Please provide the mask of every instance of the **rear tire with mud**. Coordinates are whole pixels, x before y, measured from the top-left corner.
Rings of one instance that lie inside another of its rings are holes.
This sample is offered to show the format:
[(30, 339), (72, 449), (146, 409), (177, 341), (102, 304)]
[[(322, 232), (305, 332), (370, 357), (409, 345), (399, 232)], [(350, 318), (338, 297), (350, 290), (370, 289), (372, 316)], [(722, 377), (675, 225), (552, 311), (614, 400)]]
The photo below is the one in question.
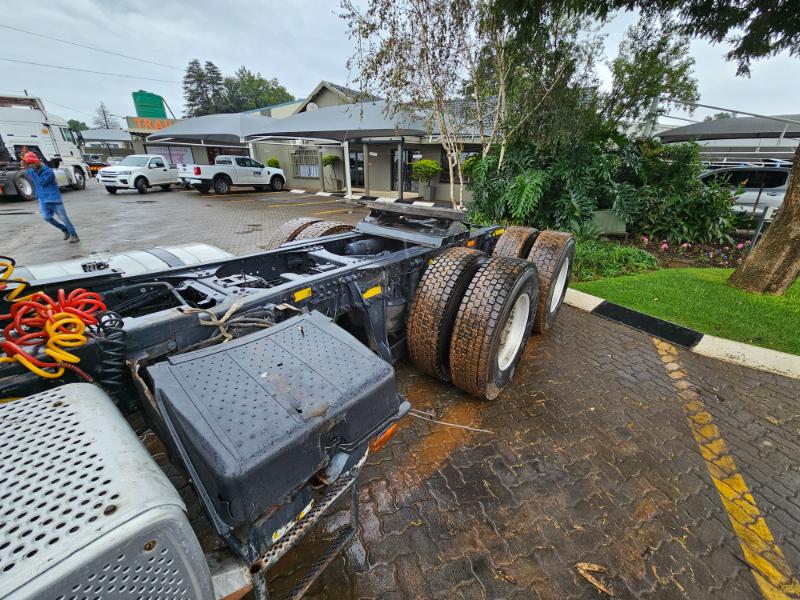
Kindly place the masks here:
[(303, 230), (316, 223), (322, 222), (318, 219), (311, 217), (300, 217), (288, 221), (276, 228), (267, 242), (263, 247), (266, 251), (277, 248), (286, 242), (293, 241)]
[(451, 336), (454, 321), (465, 292), (470, 282), (485, 256), (482, 252), (464, 247), (454, 247), (445, 251), (433, 259), (421, 278), (410, 304), (407, 328), (407, 345), (410, 358), (418, 368), (428, 374), (445, 381), (450, 381), (449, 359)]
[(322, 221), (317, 223), (313, 224), (306, 228), (295, 238), (296, 240), (317, 238), (347, 232), (353, 229), (353, 226), (345, 223), (329, 221)]
[(540, 291), (537, 311), (533, 329), (535, 333), (543, 333), (551, 327), (562, 305), (568, 285), (575, 252), (575, 241), (571, 234), (557, 231), (545, 230), (540, 233), (527, 259), (535, 264), (539, 273)]
[(453, 383), (466, 392), (485, 400), (494, 400), (511, 380), (516, 366), (521, 357), (535, 319), (538, 294), (538, 279), (536, 267), (526, 260), (506, 257), (493, 257), (485, 261), (470, 282), (457, 314), (452, 336), (449, 361)]
[(532, 246), (539, 232), (537, 229), (527, 227), (511, 226), (504, 231), (498, 240), (491, 255), (519, 258), (526, 258), (529, 254)]

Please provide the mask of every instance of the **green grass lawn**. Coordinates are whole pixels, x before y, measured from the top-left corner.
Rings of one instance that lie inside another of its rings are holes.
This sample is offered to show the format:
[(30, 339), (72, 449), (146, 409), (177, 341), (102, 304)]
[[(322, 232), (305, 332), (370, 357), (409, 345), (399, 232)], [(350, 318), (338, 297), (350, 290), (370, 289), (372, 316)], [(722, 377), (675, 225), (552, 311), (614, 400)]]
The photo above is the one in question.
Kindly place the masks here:
[(733, 269), (699, 268), (682, 269), (664, 269), (642, 274), (574, 283), (574, 288), (624, 306), (709, 334), (800, 355), (800, 279), (782, 297), (749, 293), (733, 288), (726, 283)]

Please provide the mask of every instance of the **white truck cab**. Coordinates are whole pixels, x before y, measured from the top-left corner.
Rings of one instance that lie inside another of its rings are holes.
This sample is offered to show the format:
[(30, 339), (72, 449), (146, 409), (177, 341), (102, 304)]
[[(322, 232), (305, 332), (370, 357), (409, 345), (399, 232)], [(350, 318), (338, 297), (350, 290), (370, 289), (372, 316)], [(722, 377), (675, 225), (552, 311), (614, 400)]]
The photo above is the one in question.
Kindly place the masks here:
[(220, 155), (216, 157), (214, 165), (179, 165), (178, 172), (181, 182), (203, 193), (207, 192), (213, 188), (216, 194), (228, 194), (232, 186), (242, 186), (253, 187), (260, 191), (268, 189), (275, 191), (282, 191), (285, 183), (285, 176), (282, 169), (266, 166), (248, 156)]
[(33, 186), (24, 174), (25, 166), (21, 164), (22, 155), (31, 151), (45, 163), (54, 168), (56, 179), (60, 187), (70, 187), (77, 190), (84, 189), (90, 172), (82, 157), (80, 136), (71, 130), (64, 119), (46, 111), (44, 104), (40, 98), (25, 96), (0, 96), (0, 175), (0, 195), (16, 195), (26, 199), (33, 199)]
[(145, 194), (151, 187), (158, 186), (165, 191), (170, 189), (171, 185), (178, 183), (178, 173), (177, 168), (161, 155), (151, 154), (141, 154), (137, 155), (129, 155), (116, 165), (102, 168), (98, 172), (97, 178), (99, 183), (104, 186), (109, 194), (115, 194), (120, 189), (135, 189), (141, 194)]

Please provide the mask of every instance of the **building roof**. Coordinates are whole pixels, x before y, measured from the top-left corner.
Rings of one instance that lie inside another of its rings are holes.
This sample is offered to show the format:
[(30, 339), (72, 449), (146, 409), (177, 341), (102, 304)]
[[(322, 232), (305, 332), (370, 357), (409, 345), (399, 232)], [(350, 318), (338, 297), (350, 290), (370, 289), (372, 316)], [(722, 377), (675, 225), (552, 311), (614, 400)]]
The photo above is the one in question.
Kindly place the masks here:
[(304, 111), (306, 107), (321, 90), (326, 88), (335, 94), (341, 97), (345, 104), (355, 103), (359, 101), (376, 101), (381, 99), (369, 94), (363, 94), (357, 90), (350, 88), (324, 80), (322, 80), (300, 104), (294, 112), (297, 113)]
[(129, 132), (119, 129), (102, 129), (92, 129), (81, 131), (82, 138), (87, 142), (131, 142), (131, 136)]
[(272, 110), (272, 109), (290, 105), (301, 101), (297, 99), (293, 99), (288, 101), (267, 106), (243, 111), (243, 114), (261, 113)]
[(176, 142), (202, 144), (206, 145), (227, 144), (239, 145), (244, 143), (245, 138), (259, 132), (275, 119), (258, 114), (238, 113), (222, 113), (217, 114), (185, 119), (173, 125), (148, 136), (147, 141), (152, 142)]
[(384, 101), (378, 101), (332, 106), (310, 111), (300, 112), (282, 119), (273, 119), (264, 123), (264, 127), (249, 137), (250, 141), (273, 138), (327, 140), (340, 142), (366, 138), (379, 138), (403, 136), (420, 136), (428, 134), (426, 124), (419, 116), (408, 111), (404, 111), (392, 116), (387, 116)]
[(658, 137), (664, 142), (674, 142), (731, 139), (765, 138), (796, 137), (800, 136), (800, 114), (791, 114), (787, 115), (778, 115), (772, 118), (756, 117), (741, 117), (710, 120), (675, 128), (659, 133)]

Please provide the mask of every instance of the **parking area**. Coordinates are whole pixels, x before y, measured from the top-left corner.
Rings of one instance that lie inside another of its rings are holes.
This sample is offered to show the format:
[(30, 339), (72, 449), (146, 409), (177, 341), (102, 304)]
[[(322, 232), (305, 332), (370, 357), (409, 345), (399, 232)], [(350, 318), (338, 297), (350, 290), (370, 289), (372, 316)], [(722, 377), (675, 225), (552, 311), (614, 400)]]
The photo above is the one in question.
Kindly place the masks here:
[[(357, 539), (311, 589), (309, 596), (316, 599), (397, 598), (516, 598), (520, 599), (671, 598), (779, 599), (800, 597), (794, 569), (800, 568), (800, 395), (796, 381), (703, 358), (610, 321), (565, 307), (549, 334), (531, 339), (511, 385), (496, 403), (481, 402), (400, 362), (397, 369), (400, 388), (420, 414), (407, 417), (391, 444), (370, 457), (361, 477), (362, 526)], [(69, 244), (37, 215), (35, 203), (0, 204), (0, 253), (12, 255), (22, 264), (191, 242), (206, 242), (235, 253), (256, 252), (274, 227), (293, 217), (312, 215), (353, 223), (365, 213), (328, 198), (304, 194), (239, 192), (225, 197), (181, 191), (109, 195), (92, 181), (86, 191), (66, 194), (67, 209), (81, 236), (80, 244)], [(326, 521), (323, 528), (285, 557), (272, 573), (272, 585), (279, 595), (347, 521), (344, 510)]]
[(20, 264), (42, 263), (103, 253), (117, 253), (135, 249), (144, 250), (160, 245), (174, 245), (202, 241), (236, 254), (256, 251), (266, 240), (270, 231), (281, 223), (298, 216), (314, 215), (324, 219), (355, 223), (366, 213), (330, 198), (310, 194), (259, 192), (244, 187), (224, 196), (176, 188), (171, 191), (152, 190), (143, 195), (133, 191), (122, 191), (112, 196), (94, 180), (90, 180), (85, 191), (68, 191), (63, 194), (67, 211), (80, 236), (80, 243), (72, 244), (62, 241), (60, 232), (40, 219), (36, 202), (0, 202), (0, 252), (15, 257)]

